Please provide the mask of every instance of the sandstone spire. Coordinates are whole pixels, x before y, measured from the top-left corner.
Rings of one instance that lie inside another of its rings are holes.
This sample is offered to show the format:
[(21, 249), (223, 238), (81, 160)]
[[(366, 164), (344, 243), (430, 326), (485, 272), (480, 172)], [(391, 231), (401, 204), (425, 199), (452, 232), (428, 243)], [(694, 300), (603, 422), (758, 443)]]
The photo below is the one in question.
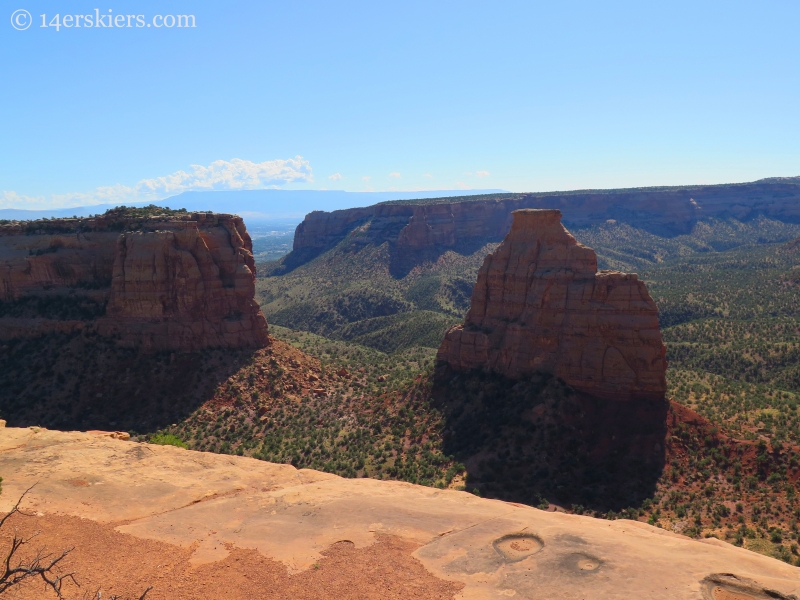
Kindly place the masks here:
[(597, 270), (596, 253), (582, 245), (562, 226), (560, 210), (514, 210), (511, 230), (494, 253), (487, 256), (479, 272), (465, 323), (448, 331), (437, 355), (438, 360), (458, 371), (484, 369), (517, 379), (536, 372), (552, 373), (579, 391), (609, 399), (663, 399), (665, 394), (665, 350), (659, 329), (658, 310), (642, 281), (634, 274)]

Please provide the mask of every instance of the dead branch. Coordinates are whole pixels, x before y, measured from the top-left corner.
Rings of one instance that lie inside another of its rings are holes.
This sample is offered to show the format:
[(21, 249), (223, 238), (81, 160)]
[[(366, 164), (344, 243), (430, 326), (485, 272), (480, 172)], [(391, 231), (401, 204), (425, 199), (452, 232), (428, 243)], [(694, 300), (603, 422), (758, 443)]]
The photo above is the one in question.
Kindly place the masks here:
[[(17, 555), (20, 550), (38, 536), (38, 532), (26, 538), (19, 536), (15, 529), (11, 545), (2, 564), (0, 578), (0, 595), (26, 580), (32, 578), (40, 577), (47, 587), (53, 590), (59, 599), (63, 598), (61, 590), (64, 581), (69, 580), (78, 585), (73, 573), (68, 573), (61, 575), (56, 575), (55, 568), (74, 548), (64, 550), (60, 555), (46, 554), (44, 550), (40, 549), (33, 558), (27, 561), (17, 559)], [(35, 484), (22, 494), (10, 512), (0, 519), (0, 531), (11, 516), (17, 513), (27, 516), (31, 516), (21, 510), (20, 505), (27, 494), (34, 488)]]
[[(101, 599), (102, 597), (99, 587), (91, 596), (91, 598), (84, 596), (84, 600), (94, 600)], [(154, 588), (150, 585), (142, 594), (137, 600), (145, 600), (147, 594)], [(113, 595), (109, 597), (109, 600), (123, 600), (123, 597), (118, 595)]]
[[(75, 548), (70, 548), (57, 555), (45, 553), (43, 549), (39, 550), (33, 558), (27, 561), (17, 560), (17, 553), (41, 533), (37, 532), (26, 538), (19, 536), (15, 529), (11, 545), (0, 567), (0, 595), (28, 579), (40, 577), (47, 587), (53, 590), (60, 600), (64, 598), (61, 591), (64, 581), (71, 580), (75, 585), (80, 587), (73, 572), (56, 576), (55, 569), (67, 556)], [(20, 510), (21, 503), (36, 483), (23, 493), (9, 513), (0, 519), (0, 531), (12, 515), (19, 514), (26, 516), (33, 516)], [(147, 594), (153, 589), (150, 585), (141, 595), (138, 600), (145, 600)], [(91, 598), (100, 598), (101, 594), (99, 588)], [(122, 600), (122, 596), (114, 595), (109, 600)]]

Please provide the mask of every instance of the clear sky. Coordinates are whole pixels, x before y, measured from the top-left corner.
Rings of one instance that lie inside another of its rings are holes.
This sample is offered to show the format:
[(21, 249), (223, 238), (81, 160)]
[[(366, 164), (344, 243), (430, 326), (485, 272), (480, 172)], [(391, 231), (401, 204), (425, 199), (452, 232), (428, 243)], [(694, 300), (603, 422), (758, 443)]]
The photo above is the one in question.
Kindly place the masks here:
[[(491, 188), (523, 191), (747, 181), (769, 176), (800, 176), (800, 4), (797, 0), (754, 2), (435, 2), (272, 2), (143, 1), (119, 2), (0, 0), (0, 207), (36, 207), (150, 198), (185, 190), (278, 187), (293, 189), (393, 190)], [(75, 27), (76, 15), (95, 15), (95, 8), (103, 15), (135, 15), (129, 27)], [(195, 28), (155, 27), (154, 15), (195, 15)], [(20, 8), (31, 12), (32, 25), (23, 31), (13, 28), (12, 14)], [(57, 15), (72, 15), (71, 27), (41, 27), (43, 13), (48, 24)]]

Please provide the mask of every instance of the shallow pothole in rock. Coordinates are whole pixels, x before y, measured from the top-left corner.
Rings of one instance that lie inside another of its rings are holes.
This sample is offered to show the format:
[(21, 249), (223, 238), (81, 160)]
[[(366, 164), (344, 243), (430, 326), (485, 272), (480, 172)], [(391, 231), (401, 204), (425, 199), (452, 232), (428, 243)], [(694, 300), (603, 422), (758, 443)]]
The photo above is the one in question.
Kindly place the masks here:
[(596, 557), (583, 553), (574, 553), (566, 556), (564, 560), (564, 565), (569, 571), (580, 573), (589, 573), (597, 571), (602, 566), (602, 561)]
[(521, 534), (509, 534), (497, 539), (493, 543), (494, 547), (506, 562), (518, 562), (538, 552), (544, 547), (544, 543), (537, 536), (530, 534)]
[(761, 586), (755, 581), (727, 573), (708, 575), (701, 583), (704, 600), (798, 600), (796, 595), (785, 595), (773, 590), (769, 590)]

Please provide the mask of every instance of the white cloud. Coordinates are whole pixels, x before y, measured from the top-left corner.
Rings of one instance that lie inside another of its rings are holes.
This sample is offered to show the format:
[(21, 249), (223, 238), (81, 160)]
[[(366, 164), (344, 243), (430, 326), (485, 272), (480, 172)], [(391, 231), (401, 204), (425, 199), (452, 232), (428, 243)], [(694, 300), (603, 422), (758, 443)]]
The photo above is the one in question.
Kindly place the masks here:
[(242, 159), (218, 160), (207, 166), (191, 165), (189, 172), (181, 170), (165, 176), (141, 180), (132, 187), (119, 184), (99, 187), (90, 192), (54, 194), (49, 198), (24, 196), (12, 191), (3, 191), (0, 195), (0, 208), (21, 208), (26, 209), (55, 208), (101, 204), (159, 200), (186, 191), (236, 190), (261, 189), (298, 181), (313, 182), (313, 173), (309, 162), (298, 155), (292, 159), (280, 159), (258, 163)]
[(44, 197), (34, 197), (21, 195), (13, 191), (2, 191), (0, 194), (0, 208), (27, 208), (29, 207), (33, 209), (40, 208), (48, 208), (47, 199)]
[(162, 193), (171, 195), (185, 191), (259, 189), (271, 184), (282, 184), (299, 181), (313, 182), (312, 170), (308, 161), (299, 156), (293, 159), (267, 161), (260, 163), (239, 159), (229, 161), (217, 160), (207, 167), (193, 164), (191, 173), (179, 171), (167, 176), (143, 180), (138, 183), (135, 188), (136, 192), (144, 195)]
[(423, 175), (424, 177), (429, 178), (433, 178), (433, 176), (431, 174), (427, 173)]
[(464, 172), (463, 175), (470, 176), (474, 175), (473, 174), (472, 172)]
[(371, 176), (363, 176), (361, 179), (366, 182), (368, 182), (371, 178)]
[(344, 177), (339, 173), (338, 172), (334, 174), (329, 176), (328, 178), (335, 181), (341, 180)]
[(475, 173), (478, 178), (486, 177), (490, 176), (490, 172), (486, 170), (479, 170)]
[(401, 178), (401, 174), (398, 172), (393, 172), (389, 174), (389, 177), (396, 178)]

